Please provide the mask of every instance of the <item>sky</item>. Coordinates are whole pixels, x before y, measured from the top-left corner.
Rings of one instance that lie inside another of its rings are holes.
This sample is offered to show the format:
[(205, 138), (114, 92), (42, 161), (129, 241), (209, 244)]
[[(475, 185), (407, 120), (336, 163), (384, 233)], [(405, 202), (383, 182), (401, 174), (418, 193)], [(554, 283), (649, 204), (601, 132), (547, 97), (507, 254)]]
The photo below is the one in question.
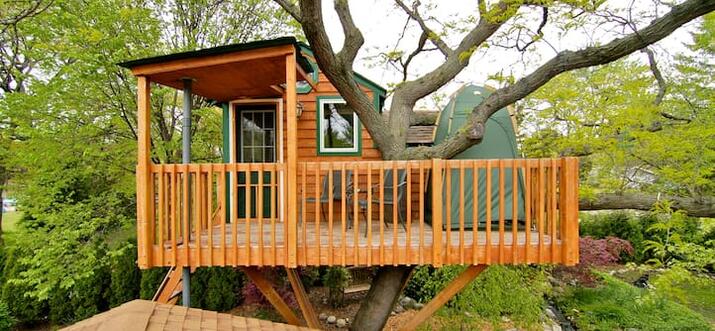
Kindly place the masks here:
[[(623, 31), (612, 24), (605, 24), (601, 26), (588, 25), (575, 29), (563, 30), (553, 24), (553, 19), (544, 27), (544, 38), (542, 42), (535, 43), (525, 55), (514, 49), (491, 47), (483, 52), (476, 52), (467, 68), (457, 76), (455, 80), (441, 89), (438, 93), (447, 97), (465, 83), (487, 84), (496, 87), (499, 83), (488, 78), (501, 72), (518, 78), (532, 71), (560, 51), (565, 49), (576, 50), (598, 42), (603, 43), (610, 41)], [(350, 1), (351, 11), (357, 26), (362, 31), (365, 41), (354, 66), (354, 70), (386, 87), (401, 80), (401, 74), (389, 65), (379, 65), (374, 57), (381, 52), (389, 51), (394, 47), (400, 36), (408, 16), (393, 1), (379, 0)], [(423, 17), (433, 16), (440, 22), (447, 22), (466, 18), (470, 15), (476, 15), (477, 0), (423, 1), (421, 11)], [(610, 1), (600, 8), (612, 8), (621, 15), (628, 15), (626, 8), (632, 5), (634, 17), (645, 17), (637, 26), (642, 29), (653, 17), (663, 15), (668, 9), (664, 7), (657, 7), (652, 0), (633, 0), (629, 1)], [(654, 46), (659, 62), (667, 63), (675, 52), (685, 51), (684, 43), (691, 41), (689, 33), (693, 26), (692, 22)], [(323, 12), (327, 31), (335, 50), (339, 50), (343, 40), (342, 28), (332, 5), (332, 1), (324, 1)], [(439, 65), (443, 59), (441, 53), (435, 51), (426, 53), (415, 59), (408, 72), (412, 78), (425, 73)], [(400, 43), (400, 49), (409, 52), (414, 48), (421, 31), (413, 20), (408, 27), (407, 32)], [(541, 20), (541, 10), (532, 6), (520, 10), (524, 16), (520, 21), (535, 31)], [(443, 99), (439, 101), (424, 100), (417, 107), (435, 109), (447, 102)], [(447, 43), (453, 47), (459, 42), (463, 33), (450, 33), (446, 39)], [(637, 53), (630, 57), (639, 61), (646, 61), (645, 55)], [(428, 23), (433, 30), (441, 31), (440, 24), (433, 21)], [(470, 24), (462, 24), (463, 28), (470, 28)], [(498, 32), (505, 32), (504, 26)], [(433, 5), (429, 10), (425, 7)]]

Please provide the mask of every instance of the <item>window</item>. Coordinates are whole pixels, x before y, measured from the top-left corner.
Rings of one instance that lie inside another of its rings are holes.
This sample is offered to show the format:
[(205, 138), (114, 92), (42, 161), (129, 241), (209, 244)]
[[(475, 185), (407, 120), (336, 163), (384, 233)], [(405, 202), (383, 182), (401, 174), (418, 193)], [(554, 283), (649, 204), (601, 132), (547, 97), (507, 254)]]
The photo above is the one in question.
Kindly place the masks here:
[(319, 154), (339, 154), (360, 155), (360, 129), (358, 116), (352, 109), (348, 108), (344, 100), (338, 97), (322, 98), (318, 97)]

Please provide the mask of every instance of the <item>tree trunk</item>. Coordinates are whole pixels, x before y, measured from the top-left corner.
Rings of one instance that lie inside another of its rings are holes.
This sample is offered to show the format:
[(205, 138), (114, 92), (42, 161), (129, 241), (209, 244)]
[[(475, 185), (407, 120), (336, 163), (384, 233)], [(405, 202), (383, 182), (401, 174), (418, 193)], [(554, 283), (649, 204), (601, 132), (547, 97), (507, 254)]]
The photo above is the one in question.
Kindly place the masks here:
[(380, 268), (372, 282), (370, 289), (360, 308), (355, 317), (350, 329), (355, 330), (378, 331), (383, 329), (392, 310), (408, 280), (414, 267), (412, 266), (386, 266)]
[(650, 211), (658, 201), (669, 201), (673, 210), (680, 210), (693, 217), (715, 217), (715, 197), (703, 196), (697, 198), (650, 194), (632, 192), (628, 193), (602, 193), (598, 194), (593, 198), (582, 198), (579, 202), (579, 210), (611, 210), (628, 209)]

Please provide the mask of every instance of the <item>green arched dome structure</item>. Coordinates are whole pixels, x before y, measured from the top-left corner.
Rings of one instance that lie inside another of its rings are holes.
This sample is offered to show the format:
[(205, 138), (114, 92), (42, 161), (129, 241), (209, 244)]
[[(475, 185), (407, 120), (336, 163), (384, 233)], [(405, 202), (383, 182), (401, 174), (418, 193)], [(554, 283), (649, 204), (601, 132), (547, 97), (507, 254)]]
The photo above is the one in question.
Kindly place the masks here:
[[(520, 158), (517, 145), (514, 126), (508, 110), (504, 108), (496, 112), (487, 120), (485, 134), (482, 142), (469, 148), (456, 156), (452, 159), (515, 159)], [(462, 128), (473, 108), (492, 92), (488, 88), (470, 84), (466, 84), (453, 94), (449, 102), (439, 115), (434, 143), (439, 144)], [(491, 210), (492, 226), (498, 226), (500, 205), (499, 196), (499, 169), (495, 167), (492, 171), (492, 184), (490, 189), (486, 187), (486, 169), (478, 170), (478, 225), (483, 228), (486, 223), (486, 197), (488, 192), (491, 196), (492, 206)], [(475, 222), (473, 215), (473, 197), (474, 193), (473, 180), (473, 170), (465, 169), (464, 188), (465, 213), (464, 218), (465, 228), (471, 229)], [(447, 221), (446, 212), (452, 212), (450, 221), (452, 229), (459, 229), (460, 216), (459, 211), (459, 170), (453, 169), (451, 175), (451, 200), (452, 211), (444, 210), (443, 221)], [(504, 185), (502, 189), (504, 193), (504, 217), (508, 229), (512, 223), (514, 196), (513, 192), (512, 169), (506, 168), (504, 175)], [(524, 193), (523, 173), (518, 172), (518, 192), (516, 199), (518, 206), (517, 220), (524, 220)], [(446, 192), (446, 183), (442, 192)]]

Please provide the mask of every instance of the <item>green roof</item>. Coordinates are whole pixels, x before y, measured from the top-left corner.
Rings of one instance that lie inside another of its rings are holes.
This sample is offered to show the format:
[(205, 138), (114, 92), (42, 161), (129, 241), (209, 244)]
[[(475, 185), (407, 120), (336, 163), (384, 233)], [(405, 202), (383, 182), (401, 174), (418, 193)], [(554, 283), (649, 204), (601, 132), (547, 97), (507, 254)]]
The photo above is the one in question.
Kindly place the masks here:
[(308, 61), (301, 53), (298, 41), (293, 37), (280, 37), (280, 38), (233, 44), (226, 45), (202, 49), (169, 54), (127, 61), (118, 63), (119, 66), (126, 68), (131, 68), (142, 65), (161, 63), (176, 60), (187, 59), (206, 56), (223, 54), (235, 52), (286, 45), (293, 45), (296, 49), (298, 55), (297, 60), (298, 64), (307, 72), (314, 72)]

